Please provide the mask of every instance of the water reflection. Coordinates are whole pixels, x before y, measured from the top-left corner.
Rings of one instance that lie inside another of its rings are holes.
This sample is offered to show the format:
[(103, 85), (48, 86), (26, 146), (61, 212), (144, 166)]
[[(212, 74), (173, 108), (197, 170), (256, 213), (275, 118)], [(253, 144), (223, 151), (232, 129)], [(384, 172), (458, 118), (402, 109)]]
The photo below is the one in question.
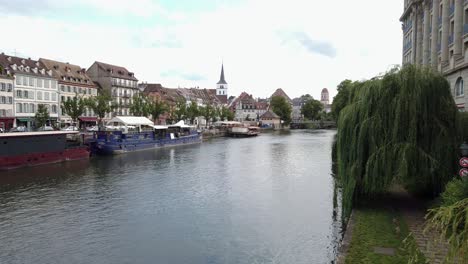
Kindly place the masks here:
[(140, 152), (112, 157), (100, 157), (84, 162), (59, 164), (0, 173), (0, 263), (299, 263), (328, 263), (333, 260), (341, 230), (338, 197), (331, 172), (330, 153), (334, 131), (290, 131), (281, 133), (272, 133), (249, 139), (217, 139), (204, 144)]

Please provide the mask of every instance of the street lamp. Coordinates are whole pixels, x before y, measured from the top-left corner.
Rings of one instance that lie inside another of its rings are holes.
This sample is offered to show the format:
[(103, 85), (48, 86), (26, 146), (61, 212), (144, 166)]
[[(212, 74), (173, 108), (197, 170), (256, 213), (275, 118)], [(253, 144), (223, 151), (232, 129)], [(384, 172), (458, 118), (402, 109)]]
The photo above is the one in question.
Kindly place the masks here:
[(460, 149), (462, 156), (467, 157), (468, 155), (468, 144), (465, 142), (460, 145)]

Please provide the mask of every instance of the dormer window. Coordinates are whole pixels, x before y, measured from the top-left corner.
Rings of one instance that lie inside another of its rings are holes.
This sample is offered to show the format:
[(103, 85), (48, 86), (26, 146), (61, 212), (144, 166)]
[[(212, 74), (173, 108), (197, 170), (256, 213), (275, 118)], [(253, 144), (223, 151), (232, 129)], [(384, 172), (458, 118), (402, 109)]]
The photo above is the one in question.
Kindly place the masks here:
[(6, 59), (10, 62), (13, 60), (11, 59), (13, 58), (9, 57)]
[(44, 75), (45, 73), (45, 69), (41, 69), (40, 72), (40, 73)]
[(30, 70), (29, 66), (26, 66), (25, 70), (27, 71), (25, 72), (29, 72)]
[(52, 70), (48, 70), (48, 72), (47, 72), (49, 76), (52, 76)]
[(37, 74), (38, 72), (38, 68), (33, 68), (32, 71)]
[(25, 60), (23, 58), (21, 61), (22, 64), (25, 64)]
[(35, 63), (38, 68), (40, 66), (39, 62), (37, 62)]
[(20, 65), (19, 68), (20, 71), (23, 71), (24, 69), (23, 65)]
[(16, 71), (17, 70), (17, 66), (18, 65), (14, 64), (10, 67), (12, 67), (12, 69)]

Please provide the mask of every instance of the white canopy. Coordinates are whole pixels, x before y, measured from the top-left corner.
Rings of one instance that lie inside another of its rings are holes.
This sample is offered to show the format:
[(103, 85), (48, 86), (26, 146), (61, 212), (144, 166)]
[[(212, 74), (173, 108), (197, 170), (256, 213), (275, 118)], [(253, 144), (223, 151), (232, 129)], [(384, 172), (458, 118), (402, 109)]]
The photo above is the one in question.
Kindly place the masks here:
[(177, 123), (173, 125), (168, 126), (171, 127), (177, 127), (186, 128), (190, 128), (193, 126), (185, 125), (185, 124), (183, 120), (182, 120)]
[(120, 123), (126, 126), (137, 126), (141, 125), (154, 126), (154, 124), (152, 121), (145, 117), (122, 116), (121, 116), (116, 116), (106, 123), (110, 124), (115, 123)]

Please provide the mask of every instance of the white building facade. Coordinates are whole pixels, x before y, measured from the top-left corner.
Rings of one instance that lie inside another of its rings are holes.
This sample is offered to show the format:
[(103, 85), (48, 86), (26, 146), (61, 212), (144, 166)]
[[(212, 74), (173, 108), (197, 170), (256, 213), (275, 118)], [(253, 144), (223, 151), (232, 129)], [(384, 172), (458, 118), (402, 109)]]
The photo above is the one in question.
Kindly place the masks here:
[(13, 101), (14, 96), (13, 92), (14, 78), (10, 74), (8, 70), (2, 69), (0, 73), (0, 128), (5, 131), (7, 131), (13, 127), (14, 123), (14, 99)]
[[(52, 71), (52, 76), (57, 80), (59, 88), (59, 100), (60, 104), (59, 115), (59, 122), (61, 126), (65, 126), (73, 124), (74, 121), (66, 114), (62, 106), (63, 102), (78, 97), (84, 99), (96, 96), (98, 92), (96, 86), (86, 73), (86, 69), (80, 67), (80, 66), (62, 62), (41, 58), (39, 61), (47, 68), (45, 69)], [(84, 113), (78, 118), (79, 126), (84, 127), (95, 125), (98, 120), (92, 109), (85, 108)]]
[(404, 0), (404, 12), (400, 19), (402, 23), (403, 37), (403, 54), (402, 58), (403, 64), (415, 64), (430, 67), (440, 72), (446, 77), (450, 84), (452, 94), (460, 111), (465, 111), (468, 106), (468, 97), (465, 96), (464, 82), (468, 79), (468, 1), (462, 0)]
[(49, 125), (53, 125), (57, 122), (59, 111), (59, 102), (57, 81), (52, 76), (52, 72), (44, 67), (39, 61), (0, 54), (0, 65), (11, 72), (14, 77), (13, 99), (14, 101), (13, 109), (15, 118), (14, 126), (25, 126), (31, 129), (36, 127), (35, 120), (35, 116), (39, 105), (44, 105), (48, 110), (50, 118)]

